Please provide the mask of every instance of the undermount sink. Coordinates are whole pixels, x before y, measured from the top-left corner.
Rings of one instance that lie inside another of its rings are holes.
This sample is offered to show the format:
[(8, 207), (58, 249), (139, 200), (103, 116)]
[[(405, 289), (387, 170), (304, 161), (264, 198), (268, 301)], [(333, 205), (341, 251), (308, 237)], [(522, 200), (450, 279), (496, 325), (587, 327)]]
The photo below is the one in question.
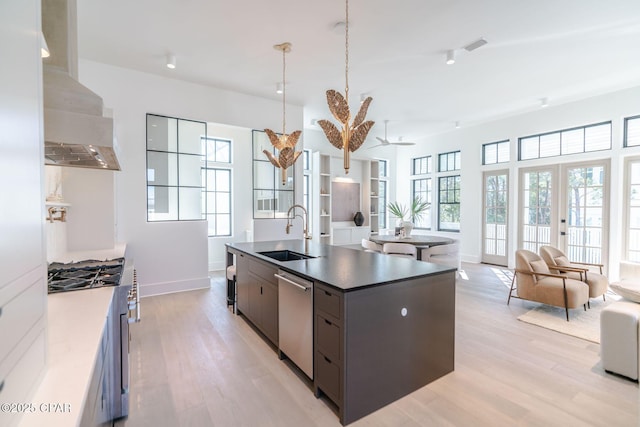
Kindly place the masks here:
[(316, 258), (315, 257), (287, 250), (279, 250), (275, 251), (257, 252), (264, 256), (280, 261), (287, 261), (300, 260), (312, 258)]

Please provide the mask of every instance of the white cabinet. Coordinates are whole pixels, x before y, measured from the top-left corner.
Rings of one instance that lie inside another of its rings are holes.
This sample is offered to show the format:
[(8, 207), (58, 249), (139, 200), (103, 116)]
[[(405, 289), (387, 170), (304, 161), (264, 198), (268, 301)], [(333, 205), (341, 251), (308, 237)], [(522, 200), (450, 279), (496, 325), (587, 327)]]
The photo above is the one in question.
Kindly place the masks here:
[[(0, 41), (0, 51), (12, 52), (11, 60), (3, 64), (0, 77), (10, 90), (0, 92), (0, 108), (12, 114), (0, 116), (0, 127), (2, 131), (2, 155), (0, 159), (0, 193), (8, 207), (0, 210), (0, 256), (3, 272), (0, 281), (0, 402), (20, 404), (31, 401), (29, 393), (33, 390), (44, 370), (46, 355), (45, 313), (46, 307), (46, 271), (43, 224), (45, 217), (43, 187), (42, 74), (42, 66), (39, 49), (40, 17), (40, 0), (26, 0), (17, 2), (0, 2), (0, 28), (4, 29)], [(17, 412), (0, 413), (0, 423), (4, 426), (16, 425), (22, 413)]]
[(333, 239), (332, 244), (337, 245), (343, 245), (360, 244), (362, 239), (368, 239), (370, 234), (368, 227), (364, 226), (358, 227), (354, 227), (336, 226), (332, 228), (332, 233)]
[(325, 155), (318, 152), (313, 152), (313, 211), (312, 216), (314, 239), (317, 238), (320, 243), (331, 244), (331, 159), (329, 155)]

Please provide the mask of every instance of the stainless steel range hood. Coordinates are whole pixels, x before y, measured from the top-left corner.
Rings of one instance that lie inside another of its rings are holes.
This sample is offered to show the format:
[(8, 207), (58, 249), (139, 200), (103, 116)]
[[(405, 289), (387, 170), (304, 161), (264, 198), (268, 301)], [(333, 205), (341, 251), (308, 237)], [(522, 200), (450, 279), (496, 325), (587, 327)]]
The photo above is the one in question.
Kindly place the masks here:
[(78, 82), (77, 37), (77, 13), (76, 0), (42, 0), (42, 28), (51, 55), (43, 60), (44, 120), (45, 164), (114, 170), (121, 170), (114, 148), (113, 119), (104, 115), (103, 100), (96, 94)]

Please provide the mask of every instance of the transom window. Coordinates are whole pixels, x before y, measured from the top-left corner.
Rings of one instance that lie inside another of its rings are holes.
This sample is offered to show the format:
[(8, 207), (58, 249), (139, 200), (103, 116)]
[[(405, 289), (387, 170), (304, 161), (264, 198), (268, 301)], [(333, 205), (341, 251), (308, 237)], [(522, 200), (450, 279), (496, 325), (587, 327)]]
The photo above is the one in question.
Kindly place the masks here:
[(444, 172), (460, 170), (461, 164), (461, 155), (460, 151), (444, 153), (439, 154), (439, 172)]
[(624, 119), (624, 147), (640, 146), (640, 115), (636, 116), (630, 117)]
[(419, 175), (428, 174), (432, 173), (432, 157), (430, 156), (421, 157), (412, 159), (412, 175)]
[(501, 163), (505, 163), (510, 161), (510, 140), (505, 140), (503, 141), (495, 142), (491, 143), (483, 144), (482, 149), (482, 164), (485, 165)]
[(526, 160), (588, 152), (607, 150), (611, 149), (611, 121), (536, 135), (519, 138), (519, 160)]

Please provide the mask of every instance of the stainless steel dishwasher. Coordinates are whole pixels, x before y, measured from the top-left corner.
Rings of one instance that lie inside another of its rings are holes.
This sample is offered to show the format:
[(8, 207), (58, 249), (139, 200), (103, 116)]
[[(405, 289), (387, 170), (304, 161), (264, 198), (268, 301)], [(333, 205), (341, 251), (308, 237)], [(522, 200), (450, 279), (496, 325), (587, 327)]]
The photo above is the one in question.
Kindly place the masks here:
[(279, 345), (279, 350), (304, 372), (309, 378), (313, 380), (313, 282), (309, 281), (290, 273), (280, 270), (275, 275), (278, 279)]

